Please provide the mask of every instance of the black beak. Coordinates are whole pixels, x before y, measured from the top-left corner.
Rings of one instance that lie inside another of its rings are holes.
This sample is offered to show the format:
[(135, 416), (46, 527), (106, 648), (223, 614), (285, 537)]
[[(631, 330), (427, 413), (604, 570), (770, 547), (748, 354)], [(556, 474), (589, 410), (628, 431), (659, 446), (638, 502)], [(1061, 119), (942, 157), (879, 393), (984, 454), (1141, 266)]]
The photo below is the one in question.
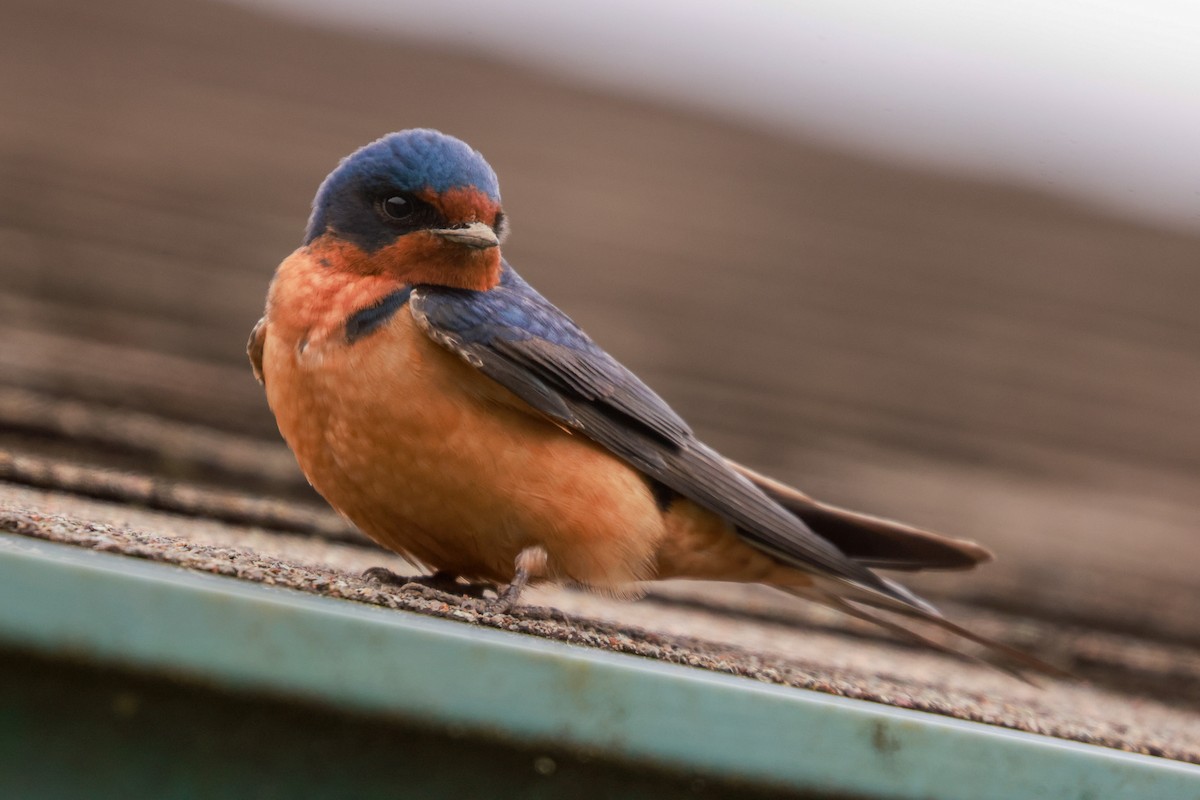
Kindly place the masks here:
[(455, 228), (431, 229), (429, 232), (450, 241), (474, 249), (488, 249), (499, 245), (499, 240), (494, 230), (485, 223), (476, 221), (464, 227)]

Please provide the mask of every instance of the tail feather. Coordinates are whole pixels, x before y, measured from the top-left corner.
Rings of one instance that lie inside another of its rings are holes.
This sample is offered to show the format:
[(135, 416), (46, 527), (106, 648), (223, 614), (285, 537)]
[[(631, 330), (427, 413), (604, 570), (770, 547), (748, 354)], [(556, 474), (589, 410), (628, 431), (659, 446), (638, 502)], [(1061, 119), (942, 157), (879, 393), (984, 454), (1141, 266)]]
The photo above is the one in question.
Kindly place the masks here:
[[(977, 634), (945, 618), (934, 606), (896, 582), (883, 578), (870, 585), (848, 579), (826, 578), (808, 573), (794, 585), (771, 582), (774, 588), (813, 601), (874, 624), (936, 650), (980, 662), (1031, 683), (1023, 669), (1058, 678), (1074, 678), (1069, 673), (1016, 648)], [(888, 520), (823, 504), (799, 491), (727, 459), (727, 465), (805, 523), (812, 530), (864, 567), (914, 571), (928, 569), (969, 569), (992, 558), (990, 551), (973, 542), (948, 537)], [(964, 640), (984, 647), (991, 658), (985, 658), (935, 641), (865, 607), (872, 608), (938, 627)]]
[[(920, 606), (899, 601), (863, 588), (841, 583), (825, 586), (820, 581), (809, 587), (772, 586), (786, 593), (825, 605), (853, 617), (867, 621), (938, 651), (987, 665), (1033, 685), (1037, 685), (1022, 669), (1061, 679), (1075, 679), (1074, 675), (1019, 649), (976, 633), (947, 619), (934, 607), (914, 595)], [(937, 642), (890, 619), (867, 610), (864, 605), (938, 627), (966, 640), (984, 647), (993, 657), (987, 658)]]
[(855, 618), (874, 624), (903, 638), (945, 654), (975, 662), (1001, 671), (1024, 682), (1037, 686), (1038, 684), (1021, 671), (1002, 663), (940, 643), (881, 615), (856, 606), (837, 597), (827, 596), (823, 602), (830, 607)]
[(925, 616), (918, 613), (909, 613), (899, 607), (895, 609), (897, 613), (932, 624), (962, 638), (982, 646), (1000, 656), (1034, 671), (1056, 678), (1065, 679), (1077, 679), (1072, 673), (1052, 665), (1024, 651), (974, 632), (942, 616)]
[(809, 528), (836, 546), (845, 554), (867, 567), (908, 571), (931, 569), (953, 570), (968, 569), (992, 559), (992, 554), (985, 548), (973, 542), (952, 538), (885, 519), (840, 508), (817, 501), (800, 491), (727, 459), (727, 464), (778, 503), (801, 519)]

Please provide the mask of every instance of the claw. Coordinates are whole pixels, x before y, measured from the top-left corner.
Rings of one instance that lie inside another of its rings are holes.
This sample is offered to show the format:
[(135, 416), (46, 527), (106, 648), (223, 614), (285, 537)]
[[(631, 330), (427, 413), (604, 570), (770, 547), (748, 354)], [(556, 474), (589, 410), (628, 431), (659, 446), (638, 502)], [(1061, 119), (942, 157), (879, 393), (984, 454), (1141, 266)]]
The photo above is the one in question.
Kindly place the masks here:
[(457, 575), (444, 571), (439, 571), (429, 575), (402, 576), (385, 567), (372, 567), (363, 571), (362, 575), (364, 579), (402, 588), (409, 586), (421, 586), (453, 596), (462, 596), (482, 599), (485, 592), (493, 588), (490, 584), (460, 582)]
[(489, 610), (495, 613), (506, 613), (514, 607), (522, 591), (532, 577), (537, 577), (544, 573), (549, 555), (542, 546), (533, 546), (524, 549), (518, 555), (515, 561), (516, 570), (513, 580), (490, 606)]

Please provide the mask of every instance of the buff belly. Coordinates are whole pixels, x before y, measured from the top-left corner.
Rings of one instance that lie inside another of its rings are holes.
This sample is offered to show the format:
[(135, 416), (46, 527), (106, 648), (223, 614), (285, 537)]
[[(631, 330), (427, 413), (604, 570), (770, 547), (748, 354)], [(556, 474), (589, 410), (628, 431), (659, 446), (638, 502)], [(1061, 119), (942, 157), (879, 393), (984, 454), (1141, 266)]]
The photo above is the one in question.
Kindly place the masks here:
[(311, 483), (331, 504), (377, 542), (432, 569), (449, 571), (467, 578), (506, 582), (512, 578), (515, 558), (526, 546), (541, 545), (549, 554), (547, 579), (568, 580), (614, 592), (655, 575), (656, 552), (668, 528), (642, 476), (585, 438), (567, 432), (522, 407), (519, 400), (434, 343), (418, 330), (406, 306), (379, 330), (351, 345), (340, 334), (301, 344), (303, 334), (269, 324), (264, 350), (264, 373), (268, 399), (282, 433)]

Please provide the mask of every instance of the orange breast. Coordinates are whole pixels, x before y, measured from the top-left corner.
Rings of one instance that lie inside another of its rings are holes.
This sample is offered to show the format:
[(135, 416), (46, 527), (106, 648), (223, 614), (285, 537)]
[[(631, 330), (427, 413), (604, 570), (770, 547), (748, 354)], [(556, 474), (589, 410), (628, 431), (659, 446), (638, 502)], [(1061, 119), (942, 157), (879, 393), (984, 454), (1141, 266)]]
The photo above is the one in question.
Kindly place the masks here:
[(277, 278), (269, 305), (264, 367), (267, 396), (281, 431), (313, 486), (337, 509), (378, 542), (432, 568), (452, 571), (465, 577), (508, 582), (516, 555), (527, 546), (542, 545), (549, 555), (549, 577), (612, 590), (652, 576), (657, 548), (665, 533), (664, 520), (641, 476), (589, 440), (566, 432), (522, 407), (518, 399), (430, 340), (418, 329), (406, 306), (381, 328), (351, 345), (335, 330), (317, 330), (318, 312), (306, 320), (290, 313), (289, 280)]

